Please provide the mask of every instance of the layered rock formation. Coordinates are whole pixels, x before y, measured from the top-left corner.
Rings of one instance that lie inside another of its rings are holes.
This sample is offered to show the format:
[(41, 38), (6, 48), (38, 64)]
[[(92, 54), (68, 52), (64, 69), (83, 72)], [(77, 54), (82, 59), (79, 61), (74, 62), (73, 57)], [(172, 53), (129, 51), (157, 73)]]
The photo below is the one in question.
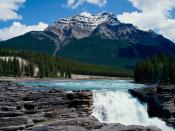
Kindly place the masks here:
[(147, 87), (139, 89), (136, 89), (130, 90), (130, 93), (134, 96), (140, 99), (141, 101), (149, 103), (148, 104), (148, 113), (150, 117), (158, 117), (165, 121), (167, 124), (173, 127), (175, 127), (175, 85), (162, 85), (158, 87)]
[(88, 91), (67, 92), (65, 91), (53, 89), (51, 90), (44, 90), (44, 87), (34, 88), (38, 90), (32, 90), (28, 87), (19, 86), (13, 82), (7, 81), (0, 81), (0, 130), (9, 131), (21, 130), (32, 131), (85, 131), (89, 130), (96, 131), (124, 131), (122, 130), (129, 131), (159, 131), (161, 130), (155, 127), (131, 126), (127, 126), (119, 124), (108, 124), (100, 123), (95, 117), (91, 116), (93, 105), (93, 96), (92, 92)]

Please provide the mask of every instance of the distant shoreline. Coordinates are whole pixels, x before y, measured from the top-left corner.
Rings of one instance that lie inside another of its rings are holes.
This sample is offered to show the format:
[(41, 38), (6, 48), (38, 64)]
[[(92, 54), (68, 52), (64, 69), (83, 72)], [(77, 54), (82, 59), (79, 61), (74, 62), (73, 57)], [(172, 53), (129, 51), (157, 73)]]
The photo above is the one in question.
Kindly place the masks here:
[(115, 77), (99, 76), (83, 75), (75, 75), (75, 74), (71, 76), (73, 77), (69, 79), (67, 78), (38, 78), (22, 77), (0, 77), (0, 81), (20, 81), (18, 82), (23, 81), (53, 81), (66, 80), (64, 81), (69, 80), (93, 80), (102, 79), (117, 80), (133, 80), (133, 78), (123, 77)]

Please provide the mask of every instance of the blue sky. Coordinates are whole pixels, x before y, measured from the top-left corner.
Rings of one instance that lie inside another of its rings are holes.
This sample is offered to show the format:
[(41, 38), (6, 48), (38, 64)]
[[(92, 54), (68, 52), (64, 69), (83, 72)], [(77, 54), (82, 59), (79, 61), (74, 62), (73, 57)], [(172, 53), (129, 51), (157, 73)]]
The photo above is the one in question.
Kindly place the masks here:
[[(21, 20), (15, 20), (21, 22), (24, 24), (29, 24), (27, 25), (35, 24), (41, 21), (50, 24), (54, 22), (56, 20), (60, 18), (71, 16), (76, 14), (80, 14), (81, 12), (85, 11), (95, 14), (93, 13), (98, 13), (103, 11), (107, 11), (111, 12), (115, 14), (120, 14), (126, 11), (128, 11), (130, 12), (135, 10), (131, 3), (126, 0), (109, 0), (105, 6), (104, 7), (100, 7), (92, 4), (86, 3), (85, 3), (81, 6), (80, 6), (75, 9), (73, 9), (66, 7), (67, 1), (65, 0), (29, 0), (25, 2), (25, 3), (20, 9), (17, 13), (23, 16), (23, 19)], [(12, 24), (14, 20), (9, 20), (11, 21), (0, 21), (0, 28), (6, 27), (11, 25)]]
[(80, 14), (83, 12), (88, 12), (94, 14), (104, 11), (112, 12), (117, 16), (120, 21), (127, 23), (131, 23), (143, 30), (147, 30), (151, 29), (157, 32), (174, 41), (175, 41), (175, 0), (0, 0), (0, 39), (5, 40), (25, 33), (32, 30), (44, 30), (48, 25), (61, 18), (68, 17), (73, 15)]

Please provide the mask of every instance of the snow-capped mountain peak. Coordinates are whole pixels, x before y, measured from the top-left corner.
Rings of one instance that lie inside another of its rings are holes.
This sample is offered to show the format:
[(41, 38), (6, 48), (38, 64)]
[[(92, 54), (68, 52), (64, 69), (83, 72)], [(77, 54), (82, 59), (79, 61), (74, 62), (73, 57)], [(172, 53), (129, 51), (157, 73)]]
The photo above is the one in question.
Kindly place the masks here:
[(120, 23), (116, 16), (111, 13), (105, 12), (103, 12), (98, 14), (92, 15), (76, 15), (72, 17), (66, 18), (61, 19), (57, 21), (52, 25), (47, 28), (46, 31), (50, 31), (58, 35), (60, 42), (64, 42), (68, 40), (69, 39), (75, 38), (76, 39), (80, 39), (86, 37), (88, 37), (99, 25), (104, 24), (108, 24), (114, 26), (116, 26), (120, 24)]
[[(116, 34), (115, 33), (113, 29), (115, 29), (121, 25), (122, 25), (115, 15), (111, 13), (107, 12), (103, 12), (98, 14), (93, 15), (89, 14), (82, 14), (73, 16), (68, 18), (64, 18), (57, 21), (52, 25), (48, 27), (45, 31), (50, 31), (58, 36), (58, 38), (61, 43), (65, 43), (71, 41), (69, 40), (78, 39), (82, 39), (82, 38), (90, 36), (91, 34), (99, 29), (101, 30), (99, 34), (106, 34), (107, 36), (107, 38), (111, 38), (115, 39)], [(104, 28), (99, 28), (100, 26), (104, 26)], [(125, 34), (127, 33), (129, 29), (127, 29), (127, 31)], [(110, 29), (107, 28), (109, 27)], [(120, 34), (122, 34), (121, 32)]]

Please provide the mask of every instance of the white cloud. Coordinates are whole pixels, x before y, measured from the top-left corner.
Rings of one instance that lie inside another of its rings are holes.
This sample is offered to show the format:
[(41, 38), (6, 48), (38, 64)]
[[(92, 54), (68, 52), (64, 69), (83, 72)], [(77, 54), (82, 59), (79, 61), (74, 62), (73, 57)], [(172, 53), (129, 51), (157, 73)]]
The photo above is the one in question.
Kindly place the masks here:
[(150, 29), (155, 30), (159, 33), (172, 40), (173, 41), (175, 41), (175, 19), (172, 18), (171, 12), (175, 7), (175, 0), (129, 0), (135, 8), (136, 8), (140, 11), (128, 12), (124, 12), (123, 14), (116, 16), (118, 17), (120, 21), (127, 23), (132, 23), (141, 29), (145, 30), (149, 30)]
[(22, 19), (22, 16), (18, 14), (17, 13), (17, 12), (19, 9), (23, 4), (23, 2), (24, 4), (26, 0), (0, 0), (0, 22), (1, 20), (4, 21), (15, 19)]
[(67, 2), (67, 6), (70, 7), (73, 5), (74, 5), (75, 1), (76, 0), (68, 0)]
[(28, 26), (20, 23), (21, 22), (13, 22), (13, 23), (10, 27), (6, 28), (0, 29), (0, 40), (6, 40), (14, 37), (19, 36), (31, 31), (42, 31), (47, 28), (48, 24), (41, 22), (36, 25), (32, 25)]
[(67, 2), (67, 6), (73, 9), (77, 8), (77, 7), (86, 2), (92, 4), (102, 7), (106, 5), (107, 1), (108, 0), (68, 0)]
[(81, 16), (90, 17), (92, 16), (91, 13), (85, 11), (80, 14)]

